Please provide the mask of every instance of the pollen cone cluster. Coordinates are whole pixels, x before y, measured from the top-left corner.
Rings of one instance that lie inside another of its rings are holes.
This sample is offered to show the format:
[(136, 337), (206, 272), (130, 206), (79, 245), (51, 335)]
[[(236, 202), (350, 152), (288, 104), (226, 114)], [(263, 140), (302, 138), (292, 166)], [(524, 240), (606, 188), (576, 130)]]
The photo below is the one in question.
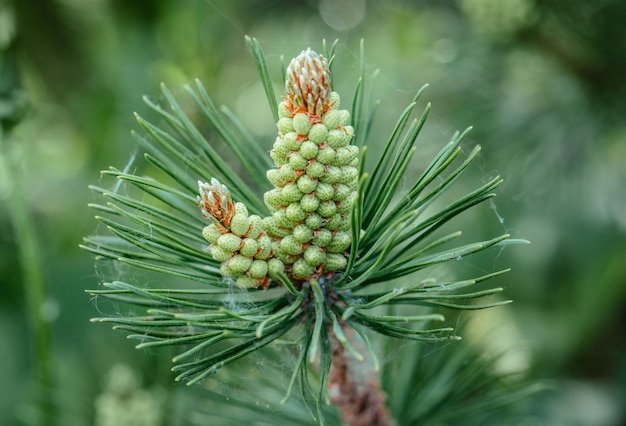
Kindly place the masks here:
[(284, 271), (284, 265), (280, 260), (272, 258), (273, 252), (273, 240), (265, 234), (261, 217), (254, 215), (249, 215), (246, 206), (242, 203), (233, 203), (228, 189), (216, 179), (212, 179), (210, 184), (199, 181), (200, 207), (204, 217), (210, 219), (212, 223), (203, 229), (203, 236), (211, 244), (208, 249), (215, 260), (221, 262), (220, 270), (224, 276), (236, 279), (236, 285), (241, 288), (262, 287), (266, 288), (269, 284), (271, 278)]
[(354, 134), (349, 112), (340, 108), (340, 96), (331, 90), (329, 69), (325, 58), (308, 49), (292, 60), (287, 70), (286, 96), (279, 106), (278, 136), (270, 153), (276, 167), (267, 172), (267, 177), (275, 188), (265, 193), (264, 201), (273, 215), (263, 220), (264, 228), (276, 243), (274, 256), (285, 264), (292, 277), (303, 280), (345, 268), (347, 261), (347, 249), (351, 243), (350, 216), (356, 195), (358, 176), (358, 148), (350, 144)]
[(279, 105), (278, 135), (270, 154), (276, 166), (267, 172), (267, 177), (275, 188), (265, 193), (264, 200), (273, 215), (262, 219), (256, 215), (249, 215), (244, 203), (233, 203), (228, 189), (214, 178), (210, 184), (199, 182), (199, 203), (203, 216), (213, 222), (203, 229), (203, 236), (210, 244), (208, 249), (215, 260), (221, 262), (221, 273), (236, 280), (236, 285), (241, 288), (266, 287), (283, 272), (298, 280), (306, 280), (343, 269), (347, 263), (347, 250), (351, 243), (351, 211), (355, 201), (358, 178), (358, 148), (350, 144), (354, 134), (349, 112), (340, 108), (340, 96), (331, 90), (330, 73), (326, 59), (308, 48), (291, 61), (287, 71), (286, 96)]

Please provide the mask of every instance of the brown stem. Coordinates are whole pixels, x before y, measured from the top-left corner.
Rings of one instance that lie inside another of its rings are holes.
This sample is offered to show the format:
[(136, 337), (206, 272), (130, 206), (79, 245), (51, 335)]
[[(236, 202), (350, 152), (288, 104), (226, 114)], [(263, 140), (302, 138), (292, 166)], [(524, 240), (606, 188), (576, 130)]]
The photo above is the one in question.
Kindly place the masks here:
[(347, 351), (330, 330), (329, 334), (332, 350), (332, 361), (328, 381), (328, 388), (331, 402), (337, 406), (345, 425), (350, 426), (392, 426), (393, 422), (390, 414), (385, 405), (385, 395), (380, 385), (379, 374), (374, 368), (372, 361), (362, 342), (351, 327), (345, 327), (344, 331), (351, 344), (366, 358), (361, 362)]

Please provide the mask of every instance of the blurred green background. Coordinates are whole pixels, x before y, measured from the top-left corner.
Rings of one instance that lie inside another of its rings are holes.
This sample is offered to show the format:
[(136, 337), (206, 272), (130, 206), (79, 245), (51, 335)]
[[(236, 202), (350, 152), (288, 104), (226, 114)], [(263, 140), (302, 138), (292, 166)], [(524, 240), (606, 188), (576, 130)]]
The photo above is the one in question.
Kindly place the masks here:
[(129, 130), (137, 129), (132, 112), (146, 113), (141, 95), (160, 100), (160, 81), (181, 95), (182, 85), (200, 78), (218, 104), (228, 104), (268, 148), (273, 141), (273, 123), (253, 62), (243, 41), (246, 34), (259, 38), (279, 89), (281, 54), (288, 60), (308, 46), (321, 51), (321, 39), (340, 40), (335, 65), (335, 89), (349, 100), (359, 71), (359, 41), (365, 38), (367, 71), (381, 70), (374, 93), (382, 102), (374, 131), (382, 140), (418, 86), (431, 84), (424, 97), (434, 105), (422, 139), (422, 163), (458, 129), (475, 126), (466, 145), (481, 144), (483, 151), (475, 182), (500, 173), (506, 181), (494, 202), (466, 218), (460, 227), (485, 238), (504, 232), (533, 241), (530, 246), (509, 248), (484, 259), (468, 260), (468, 269), (489, 270), (510, 265), (514, 270), (499, 280), (515, 303), (488, 321), (507, 321), (507, 329), (492, 339), (519, 342), (524, 374), (551, 383), (553, 388), (528, 404), (529, 425), (626, 425), (626, 171), (626, 2), (619, 0), (518, 0), (370, 1), (363, 0), (251, 1), (189, 0), (0, 0), (0, 119), (2, 123), (0, 185), (0, 425), (43, 424), (42, 408), (52, 411), (58, 425), (131, 424), (104, 418), (119, 395), (135, 392), (126, 412), (143, 413), (144, 424), (186, 425), (186, 412), (203, 390), (172, 384), (167, 355), (134, 350), (121, 334), (88, 322), (101, 309), (82, 290), (97, 287), (101, 278), (90, 255), (77, 248), (82, 236), (94, 233), (97, 224), (86, 205), (94, 199), (86, 185), (99, 182), (99, 171), (113, 165), (123, 169), (137, 149)]

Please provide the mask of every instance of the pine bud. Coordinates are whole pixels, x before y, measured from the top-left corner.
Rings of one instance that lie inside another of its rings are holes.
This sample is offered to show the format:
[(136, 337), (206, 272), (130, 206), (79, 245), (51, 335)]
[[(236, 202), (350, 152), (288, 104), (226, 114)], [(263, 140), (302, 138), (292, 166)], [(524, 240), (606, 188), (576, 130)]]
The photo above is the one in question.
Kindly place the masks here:
[(289, 155), (288, 161), (290, 166), (295, 170), (304, 170), (307, 168), (308, 164), (308, 160), (302, 156), (299, 152), (294, 152)]
[(231, 222), (231, 232), (238, 236), (243, 236), (247, 233), (249, 226), (249, 220), (248, 216), (243, 214), (238, 213), (234, 215), (234, 216)]
[(275, 237), (281, 238), (285, 236), (290, 234), (290, 230), (283, 228), (279, 226), (276, 220), (273, 216), (263, 218), (264, 227), (269, 234)]
[(258, 245), (256, 240), (252, 238), (245, 238), (242, 242), (241, 248), (239, 250), (240, 254), (247, 257), (252, 257), (256, 254), (258, 249)]
[(320, 205), (317, 210), (318, 213), (323, 217), (330, 217), (334, 215), (336, 213), (337, 209), (335, 202), (329, 199), (320, 203)]
[(338, 93), (336, 92), (331, 92), (330, 99), (331, 108), (337, 110), (340, 108), (340, 97)]
[(290, 118), (283, 117), (278, 120), (277, 125), (278, 131), (283, 135), (294, 131), (294, 128), (292, 119)]
[(219, 227), (229, 227), (231, 218), (235, 213), (235, 207), (232, 201), (230, 193), (226, 186), (222, 184), (216, 179), (212, 178), (210, 184), (198, 180), (198, 186), (200, 195), (198, 199), (203, 217), (210, 219), (215, 224)]
[(344, 126), (348, 126), (350, 122), (350, 115), (349, 111), (344, 109), (345, 110), (338, 110), (340, 118), (340, 125)]
[(319, 247), (325, 247), (329, 244), (331, 243), (333, 237), (332, 233), (329, 229), (323, 228), (316, 230), (314, 239), (312, 241), (313, 244)]
[(280, 249), (276, 249), (275, 251), (274, 258), (279, 260), (280, 261), (285, 265), (292, 265), (295, 261), (299, 259), (301, 257), (298, 255), (291, 255), (286, 253)]
[(290, 113), (286, 103), (285, 102), (281, 102), (278, 106), (278, 116), (281, 118), (289, 118), (291, 117), (291, 113)]
[(212, 244), (216, 244), (219, 237), (222, 235), (219, 229), (214, 223), (211, 224), (203, 228), (203, 232), (202, 233), (205, 240)]
[(266, 176), (269, 181), (276, 187), (281, 187), (284, 185), (284, 181), (279, 170), (275, 169), (271, 169), (266, 172)]
[[(329, 131), (326, 140), (327, 145), (333, 148), (338, 148), (344, 146), (346, 146), (349, 141), (345, 132), (343, 129), (335, 129)], [(339, 114), (337, 111), (337, 117), (339, 120)]]
[(310, 229), (314, 230), (319, 229), (323, 226), (324, 222), (324, 219), (317, 213), (313, 213), (306, 218), (305, 223)]
[(334, 158), (333, 164), (337, 166), (346, 166), (353, 160), (357, 157), (359, 152), (357, 147), (353, 145), (349, 145), (345, 147), (337, 148), (336, 155), (335, 160)]
[(328, 129), (322, 122), (317, 124), (313, 125), (308, 134), (308, 139), (316, 144), (320, 144), (325, 141), (328, 134)]
[(209, 251), (212, 256), (216, 261), (220, 262), (224, 262), (230, 258), (233, 254), (233, 252), (231, 251), (226, 250), (219, 246), (215, 245), (211, 245), (209, 249)]
[(346, 215), (350, 213), (353, 207), (357, 197), (357, 193), (355, 192), (350, 192), (348, 196), (342, 201), (340, 203), (338, 206), (338, 212), (342, 214), (342, 215)]
[(336, 230), (340, 225), (343, 222), (347, 223), (349, 227), (349, 223), (348, 218), (344, 218), (341, 214), (337, 213), (335, 213), (327, 222), (324, 226), (326, 228), (332, 230)]
[(278, 278), (278, 274), (283, 274), (284, 272), (285, 267), (282, 261), (278, 260), (280, 259), (273, 258), (268, 261), (268, 275), (272, 278)]
[(341, 170), (341, 176), (338, 182), (348, 185), (358, 180), (358, 170), (356, 167), (350, 166), (344, 166)]
[(290, 149), (285, 139), (280, 137), (277, 137), (272, 147), (273, 151), (274, 151), (278, 154), (285, 156), (289, 153)]
[(335, 109), (331, 109), (325, 113), (322, 119), (322, 124), (324, 124), (329, 131), (329, 136), (333, 129), (335, 129), (339, 126), (341, 118), (339, 112)]
[(231, 269), (228, 262), (223, 262), (220, 266), (220, 271), (223, 276), (228, 277), (236, 277), (240, 275)]
[(296, 132), (289, 132), (283, 136), (283, 141), (285, 145), (285, 146), (289, 151), (298, 150), (300, 145), (300, 140), (299, 142), (298, 136)]
[(297, 178), (295, 169), (288, 164), (284, 164), (279, 170), (279, 173), (282, 179), (286, 182), (293, 182)]
[(245, 236), (252, 238), (257, 239), (262, 235), (264, 230), (263, 225), (262, 218), (257, 215), (251, 215), (248, 220), (249, 224), (248, 230)]
[(241, 214), (247, 216), (249, 215), (248, 210), (245, 204), (240, 202), (236, 202), (238, 203), (235, 203), (235, 208), (236, 214)]
[[(306, 174), (310, 177), (316, 179), (322, 176), (325, 172), (325, 168), (324, 164), (323, 164), (318, 161), (311, 161), (313, 162), (309, 162), (309, 164), (306, 169)], [(319, 155), (319, 150), (318, 152), (318, 157)]]
[(314, 191), (318, 183), (317, 179), (312, 178), (308, 174), (304, 174), (298, 178), (297, 182), (297, 186), (300, 191), (305, 194), (308, 194)]
[(286, 236), (281, 240), (280, 245), (281, 250), (285, 253), (291, 255), (300, 255), (303, 250), (302, 244), (296, 240), (292, 234)]
[(286, 213), (286, 209), (281, 209), (274, 213), (274, 217), (277, 223), (280, 227), (291, 229), (294, 225), (294, 221), (290, 219), (289, 218)]
[(309, 118), (308, 114), (304, 113), (297, 113), (293, 118), (293, 125), (295, 132), (301, 135), (307, 135), (312, 126)]
[(306, 213), (299, 202), (289, 204), (285, 212), (288, 219), (294, 222), (300, 222), (306, 218)]
[(351, 243), (351, 237), (349, 233), (341, 231), (337, 231), (334, 235), (330, 244), (326, 248), (328, 252), (337, 253), (343, 252), (348, 248)]
[(236, 281), (235, 283), (238, 288), (245, 289), (254, 288), (258, 286), (259, 284), (257, 280), (249, 276), (240, 276)]
[[(299, 153), (306, 160), (312, 159), (316, 157), (318, 153), (318, 147), (315, 143), (310, 140), (307, 140), (302, 142)], [(306, 165), (306, 166), (299, 170), (304, 170), (308, 166), (308, 160)]]
[(342, 169), (337, 166), (331, 165), (329, 164), (326, 168), (325, 174), (321, 178), (320, 176), (320, 181), (327, 184), (332, 184), (338, 182), (342, 179)]
[(221, 235), (217, 241), (217, 245), (223, 249), (229, 252), (234, 252), (238, 250), (242, 242), (241, 238), (231, 233), (226, 233), (228, 234)]
[(336, 229), (336, 230), (341, 231), (348, 231), (351, 229), (351, 225), (350, 221), (346, 218), (343, 220), (342, 220)]
[(271, 256), (272, 252), (272, 241), (270, 237), (265, 234), (257, 239), (258, 251), (254, 258), (261, 260), (267, 260)]
[(270, 156), (276, 165), (282, 165), (288, 163), (289, 159), (288, 154), (283, 153), (283, 152), (272, 149), (270, 152)]
[(326, 258), (324, 266), (324, 269), (330, 271), (334, 271), (342, 269), (347, 265), (347, 261), (346, 257), (341, 254), (333, 253), (326, 253)]
[(249, 274), (251, 278), (259, 279), (265, 277), (268, 273), (268, 263), (263, 260), (253, 260), (249, 268)]
[(300, 200), (304, 194), (299, 190), (296, 184), (292, 183), (284, 186), (281, 193), (285, 201), (284, 205), (288, 205), (290, 203), (295, 202)]
[(329, 109), (331, 105), (330, 72), (325, 58), (308, 48), (291, 61), (286, 71), (287, 76), (286, 87), (287, 96), (295, 112), (307, 112), (321, 117), (322, 114)]
[(315, 191), (315, 195), (318, 199), (323, 201), (328, 200), (329, 200), (333, 197), (334, 193), (334, 189), (330, 184), (326, 183), (318, 183), (318, 184)]
[(324, 251), (319, 247), (315, 245), (311, 245), (303, 252), (303, 257), (309, 265), (316, 267), (323, 263), (326, 258)]
[(305, 194), (300, 201), (300, 204), (302, 208), (305, 212), (312, 212), (316, 211), (319, 206), (320, 202), (319, 197), (318, 199), (314, 193), (309, 193), (311, 194)]
[(310, 241), (313, 237), (313, 231), (309, 227), (304, 224), (301, 224), (294, 227), (293, 232), (293, 240), (301, 244)]
[(335, 191), (334, 195), (332, 199), (336, 201), (342, 201), (346, 199), (351, 193), (352, 192), (347, 186), (343, 184), (338, 183), (333, 185), (333, 187)]
[(235, 255), (225, 263), (228, 265), (228, 269), (233, 273), (237, 275), (243, 274), (248, 270), (252, 263), (252, 259), (249, 258), (242, 255)]
[(282, 195), (282, 192), (280, 188), (275, 188), (271, 190), (264, 193), (264, 201), (267, 206), (272, 212), (277, 210), (279, 206), (284, 205), (285, 201)]
[(332, 147), (328, 146), (323, 147), (325, 148), (319, 149), (318, 154), (316, 158), (316, 160), (324, 165), (331, 164), (334, 160), (336, 155), (336, 151)]
[(311, 265), (303, 258), (299, 258), (293, 265), (293, 275), (297, 278), (306, 278), (310, 276), (315, 273), (315, 267)]

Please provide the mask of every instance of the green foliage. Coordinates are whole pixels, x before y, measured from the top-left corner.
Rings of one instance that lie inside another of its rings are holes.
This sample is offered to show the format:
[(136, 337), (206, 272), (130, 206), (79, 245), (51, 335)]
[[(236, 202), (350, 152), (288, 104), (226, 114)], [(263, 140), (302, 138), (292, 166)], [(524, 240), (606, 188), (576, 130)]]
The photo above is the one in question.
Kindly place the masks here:
[[(341, 273), (296, 285), (286, 275), (270, 290), (239, 290), (221, 276), (218, 263), (206, 251), (202, 231), (205, 223), (197, 208), (196, 180), (216, 177), (230, 188), (234, 200), (244, 202), (253, 214), (268, 214), (259, 193), (269, 187), (263, 173), (272, 166), (262, 149), (227, 108), (216, 108), (200, 81), (184, 88), (202, 116), (231, 151), (227, 155), (217, 151), (166, 87), (161, 87), (168, 109), (146, 100), (147, 105), (168, 125), (167, 129), (138, 116), (138, 121), (150, 138), (137, 138), (159, 178), (150, 177), (112, 168), (103, 172), (104, 178), (115, 178), (125, 186), (111, 185), (114, 190), (91, 186), (105, 201), (92, 204), (98, 219), (112, 234), (87, 237), (82, 247), (96, 255), (99, 262), (124, 264), (158, 274), (159, 286), (118, 281), (104, 282), (102, 289), (88, 290), (89, 294), (143, 307), (145, 315), (116, 315), (94, 319), (130, 333), (128, 337), (139, 340), (138, 348), (175, 346), (183, 348), (172, 360), (179, 379), (191, 385), (211, 376), (229, 364), (266, 347), (274, 350), (279, 341), (281, 351), (295, 352), (296, 358), (284, 401), (297, 383), (309, 413), (321, 423), (331, 360), (331, 334), (356, 360), (364, 358), (346, 335), (349, 328), (356, 330), (377, 366), (376, 350), (369, 329), (389, 337), (426, 342), (458, 341), (452, 326), (430, 326), (431, 321), (444, 322), (444, 315), (432, 312), (430, 308), (481, 309), (509, 303), (492, 297), (503, 288), (472, 288), (504, 272), (500, 271), (460, 280), (443, 280), (424, 270), (443, 263), (461, 261), (467, 256), (497, 246), (525, 242), (502, 235), (487, 240), (454, 246), (450, 243), (462, 236), (460, 231), (439, 235), (439, 228), (472, 207), (492, 198), (502, 180), (497, 176), (458, 199), (446, 199), (450, 189), (478, 156), (478, 146), (462, 161), (460, 145), (469, 130), (453, 136), (418, 177), (407, 186), (406, 173), (416, 149), (415, 144), (430, 110), (429, 104), (419, 118), (410, 119), (425, 87), (421, 88), (399, 118), (371, 173), (364, 169), (369, 132), (377, 103), (371, 99), (371, 90), (364, 96), (365, 69), (363, 65), (354, 96), (352, 117), (361, 151), (358, 198), (352, 213), (352, 241), (347, 268)], [(276, 111), (276, 102), (263, 53), (257, 40), (248, 38), (271, 107)], [(238, 158), (238, 166), (227, 164), (226, 157)], [(411, 420), (420, 417), (409, 413)]]
[[(387, 393), (387, 402), (397, 423), (404, 425), (427, 425), (458, 424), (469, 425), (502, 424), (505, 420), (514, 419), (519, 415), (513, 403), (548, 389), (548, 385), (528, 381), (513, 373), (505, 374), (495, 371), (494, 366), (506, 353), (481, 353), (480, 345), (464, 341), (452, 344), (425, 345), (407, 344), (398, 345), (397, 341), (389, 340), (378, 348), (387, 360), (380, 367), (384, 387)], [(259, 355), (259, 363), (236, 363), (218, 380), (206, 382), (200, 409), (193, 415), (193, 424), (203, 425), (218, 422), (224, 426), (241, 424), (253, 415), (259, 425), (313, 425), (318, 423), (308, 415), (306, 405), (303, 400), (292, 399), (289, 404), (277, 404), (284, 391), (284, 364), (294, 361), (285, 358), (284, 347), (279, 346), (265, 348)], [(339, 419), (335, 410), (330, 405), (323, 405), (321, 409), (328, 424), (339, 424)], [(319, 377), (313, 377), (311, 382), (317, 384)]]

